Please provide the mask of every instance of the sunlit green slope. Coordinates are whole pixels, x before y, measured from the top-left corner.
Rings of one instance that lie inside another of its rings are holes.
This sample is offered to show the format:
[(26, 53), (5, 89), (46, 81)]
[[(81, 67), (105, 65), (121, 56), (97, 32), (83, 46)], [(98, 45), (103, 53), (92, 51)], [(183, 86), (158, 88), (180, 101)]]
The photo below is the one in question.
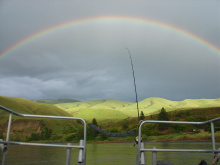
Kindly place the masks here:
[(123, 101), (112, 99), (104, 99), (102, 100), (84, 101), (72, 103), (68, 103), (56, 104), (56, 106), (62, 109), (67, 111), (67, 112), (76, 117), (80, 117), (88, 119), (96, 118), (99, 119), (109, 119), (113, 118), (120, 119), (126, 118), (129, 116), (125, 113), (120, 111), (121, 108), (134, 104), (132, 103)]
[[(5, 107), (10, 109), (19, 113), (26, 114), (30, 114), (45, 115), (62, 116), (70, 116), (70, 114), (63, 110), (53, 105), (46, 104), (40, 103), (34, 102), (36, 101), (32, 101), (25, 99), (21, 98), (11, 97), (0, 96), (0, 105), (1, 105)], [(3, 111), (0, 112), (3, 113)]]
[[(167, 100), (162, 98), (158, 98), (152, 97), (153, 98), (148, 98), (143, 100), (139, 102), (138, 107), (139, 107), (139, 111), (143, 111), (145, 115), (150, 114), (162, 108), (163, 107), (167, 109), (167, 108), (171, 108), (175, 107), (178, 103), (179, 102)], [(121, 109), (119, 110), (121, 111), (128, 114), (128, 115), (133, 116), (137, 116), (137, 104), (135, 103), (133, 104), (128, 106)]]
[[(137, 115), (137, 104), (113, 99), (105, 99), (103, 100), (88, 101), (84, 101), (73, 103), (69, 103), (57, 104), (55, 105), (64, 110), (65, 110), (69, 113), (74, 116), (80, 117), (88, 119), (95, 118), (102, 119), (115, 118), (122, 119), (128, 117), (136, 117)], [(171, 101), (166, 99), (153, 97), (152, 98), (148, 98), (143, 100), (139, 102), (139, 112), (143, 111), (145, 115), (147, 115), (155, 113), (159, 111), (163, 107), (168, 111), (177, 110), (197, 108), (216, 107), (220, 107), (220, 99), (188, 99), (181, 101)]]
[[(188, 99), (181, 101), (172, 101), (161, 98), (148, 98), (144, 100), (139, 102), (139, 111), (142, 111), (147, 115), (154, 113), (159, 110), (163, 107), (167, 110), (166, 111), (178, 110), (185, 109), (199, 108), (214, 107), (220, 107), (220, 99)], [(136, 104), (132, 104), (132, 105), (122, 108), (121, 111), (125, 112), (129, 115), (132, 116), (136, 116), (138, 112), (133, 110), (137, 108)]]

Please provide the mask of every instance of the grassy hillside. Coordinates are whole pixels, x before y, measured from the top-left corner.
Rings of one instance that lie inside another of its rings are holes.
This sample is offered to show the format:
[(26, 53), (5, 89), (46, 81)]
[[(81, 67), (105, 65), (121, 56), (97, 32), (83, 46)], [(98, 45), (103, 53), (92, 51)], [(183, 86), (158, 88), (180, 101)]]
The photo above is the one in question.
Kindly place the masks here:
[[(30, 114), (68, 116), (75, 116), (84, 118), (91, 121), (95, 117), (100, 128), (109, 132), (124, 132), (138, 127), (137, 116), (136, 103), (132, 103), (113, 99), (107, 99), (90, 101), (86, 101), (56, 104), (54, 105), (39, 103), (25, 99), (12, 97), (6, 97), (0, 96), (0, 104), (19, 113)], [(139, 103), (139, 109), (145, 113), (145, 120), (158, 120), (158, 113), (163, 106), (169, 114), (170, 120), (193, 121), (203, 121), (219, 117), (220, 113), (220, 99), (199, 99), (191, 100), (189, 99), (181, 101), (172, 101), (161, 98), (147, 98)], [(80, 122), (78, 122), (67, 120), (42, 119), (24, 118), (13, 116), (13, 120), (11, 130), (11, 140), (19, 141), (20, 139), (25, 140), (40, 140), (63, 141), (77, 142), (83, 136), (82, 126)], [(190, 132), (193, 128), (200, 129), (200, 127), (192, 126), (181, 126), (181, 127), (174, 125), (169, 126), (167, 130), (161, 132), (156, 125), (150, 124), (142, 129), (146, 135), (145, 138), (149, 136), (154, 136), (183, 132)], [(0, 110), (0, 138), (5, 137), (7, 128), (8, 113)], [(88, 140), (117, 140), (117, 138), (111, 138), (100, 135), (93, 136), (94, 132), (92, 129), (88, 128)], [(220, 130), (220, 123), (216, 123), (215, 126), (217, 130)], [(124, 138), (124, 140), (132, 140), (133, 136)], [(205, 127), (205, 131), (209, 131), (209, 127)], [(48, 133), (51, 137), (45, 138)]]
[[(11, 140), (17, 140), (21, 139), (23, 141), (27, 137), (35, 136), (33, 137), (40, 136), (44, 131), (45, 133), (45, 129), (50, 130), (53, 135), (53, 138), (58, 139), (59, 137), (59, 139), (63, 137), (63, 132), (68, 132), (68, 130), (78, 123), (74, 121), (57, 119), (32, 118), (28, 118), (20, 117), (13, 115), (12, 121), (11, 132)], [(63, 110), (53, 105), (40, 103), (21, 98), (9, 97), (0, 96), (0, 105), (1, 105), (14, 111), (19, 113), (26, 114), (46, 115), (59, 116), (71, 116), (70, 114)], [(0, 136), (1, 136), (5, 137), (7, 128), (7, 124), (9, 113), (6, 112), (0, 109)], [(72, 129), (72, 132), (77, 130)]]
[(47, 104), (39, 103), (25, 99), (21, 98), (11, 97), (0, 96), (0, 105), (1, 105), (19, 113), (25, 114), (29, 114), (46, 115), (63, 116), (70, 116), (70, 114), (55, 106)]
[[(128, 117), (136, 117), (137, 115), (137, 104), (113, 99), (103, 99), (105, 100), (84, 101), (73, 103), (54, 104), (58, 107), (66, 111), (72, 115), (74, 116), (81, 117), (87, 119), (95, 118), (100, 119), (108, 119), (113, 118), (124, 119)], [(188, 99), (181, 101), (172, 101), (161, 98), (157, 98), (153, 97), (154, 98), (148, 98), (139, 102), (139, 112), (143, 111), (145, 115), (148, 115), (158, 113), (161, 108), (164, 107), (168, 112), (170, 111), (188, 109), (197, 108), (216, 107), (220, 107), (220, 99)]]
[(102, 119), (123, 119), (128, 117), (129, 116), (125, 113), (120, 111), (121, 107), (122, 108), (130, 105), (134, 103), (132, 103), (118, 100), (112, 99), (105, 99), (101, 100), (85, 101), (70, 103), (54, 104), (58, 107), (66, 111), (71, 114), (71, 115), (77, 117), (81, 117), (90, 120), (93, 118)]
[(77, 102), (79, 102), (79, 100), (71, 99), (60, 99), (56, 100), (50, 99), (43, 99), (41, 100), (34, 100), (39, 103), (52, 104), (68, 103)]
[[(156, 98), (152, 97), (154, 98), (148, 98), (139, 102), (139, 111), (143, 111), (144, 113), (144, 114), (148, 115), (155, 112), (163, 107), (168, 108), (172, 108), (177, 105), (177, 103), (176, 101), (172, 101), (161, 98)], [(137, 106), (135, 102), (134, 104), (127, 106), (121, 109), (122, 112), (126, 113), (130, 116), (137, 116), (137, 109), (136, 111)]]

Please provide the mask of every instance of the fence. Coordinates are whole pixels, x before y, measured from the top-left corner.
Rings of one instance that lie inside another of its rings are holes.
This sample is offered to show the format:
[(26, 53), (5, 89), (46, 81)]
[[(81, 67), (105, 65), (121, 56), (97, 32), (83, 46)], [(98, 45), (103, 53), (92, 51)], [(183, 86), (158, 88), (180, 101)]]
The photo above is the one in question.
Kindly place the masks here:
[[(66, 156), (66, 165), (70, 165), (71, 151), (72, 148), (76, 148), (79, 149), (78, 164), (81, 165), (86, 165), (86, 130), (86, 123), (84, 119), (76, 117), (58, 116), (40, 115), (22, 114), (16, 112), (9, 109), (5, 107), (0, 105), (0, 109), (1, 109), (9, 113), (8, 127), (7, 130), (6, 139), (4, 142), (1, 138), (0, 141), (0, 147), (3, 152), (3, 154), (2, 165), (5, 165), (6, 155), (7, 155), (8, 145), (12, 144), (15, 145), (20, 145), (37, 146), (56, 147), (60, 147), (65, 148), (67, 149)], [(56, 144), (38, 143), (17, 142), (9, 141), (10, 137), (10, 133), (12, 120), (13, 115), (19, 116), (22, 117), (41, 118), (56, 119), (78, 120), (80, 120), (83, 122), (84, 126), (84, 139), (82, 140), (80, 140), (80, 142), (78, 146), (74, 145), (71, 145), (71, 143), (67, 143), (66, 145)]]
[[(158, 152), (194, 152), (213, 153), (214, 156), (218, 156), (215, 154), (220, 153), (220, 150), (216, 150), (215, 138), (214, 127), (214, 122), (219, 121), (220, 121), (220, 118), (216, 118), (211, 120), (203, 122), (196, 122), (178, 121), (164, 121), (150, 120), (142, 121), (139, 127), (138, 142), (138, 149), (137, 154), (136, 165), (145, 165), (145, 158), (144, 153), (147, 152), (152, 152), (152, 165), (157, 165), (156, 154)], [(155, 149), (157, 148), (149, 149), (145, 149), (144, 147), (144, 143), (143, 143), (141, 138), (142, 132), (141, 134), (142, 128), (142, 126), (148, 123), (154, 123), (161, 124), (159, 123), (168, 124), (184, 124), (197, 125), (201, 125), (210, 124), (211, 128), (212, 142), (212, 150), (208, 150), (184, 149)], [(215, 164), (215, 162), (212, 163)]]

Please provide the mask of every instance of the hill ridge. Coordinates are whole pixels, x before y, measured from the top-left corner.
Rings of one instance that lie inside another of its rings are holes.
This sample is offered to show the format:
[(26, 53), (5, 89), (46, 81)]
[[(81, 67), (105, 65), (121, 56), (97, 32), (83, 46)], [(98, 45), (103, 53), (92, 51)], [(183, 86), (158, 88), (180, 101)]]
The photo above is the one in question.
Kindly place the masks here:
[[(49, 114), (50, 112), (46, 112), (41, 109), (51, 109), (52, 113), (56, 113), (62, 116), (61, 114), (70, 115), (76, 117), (80, 117), (91, 120), (92, 118), (103, 119), (101, 120), (108, 119), (124, 119), (130, 117), (137, 117), (137, 107), (136, 103), (118, 100), (113, 98), (107, 99), (93, 100), (72, 102), (55, 104), (49, 106), (49, 104), (41, 103), (36, 102), (21, 98), (10, 97), (0, 96), (0, 104), (7, 107), (12, 108), (12, 110), (17, 110), (23, 113), (30, 114)], [(196, 108), (220, 107), (220, 98), (212, 99), (187, 99), (180, 101), (172, 101), (167, 99), (155, 97), (151, 97), (143, 100), (139, 102), (139, 112), (143, 111), (145, 115), (148, 115), (158, 113), (163, 106), (166, 110), (166, 111), (181, 110)], [(58, 99), (64, 101), (68, 101), (68, 99)]]

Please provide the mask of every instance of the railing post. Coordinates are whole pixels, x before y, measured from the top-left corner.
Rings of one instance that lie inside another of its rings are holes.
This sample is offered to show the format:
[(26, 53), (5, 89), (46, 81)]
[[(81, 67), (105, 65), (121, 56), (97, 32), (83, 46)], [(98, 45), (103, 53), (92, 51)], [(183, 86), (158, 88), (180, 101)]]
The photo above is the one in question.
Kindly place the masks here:
[[(215, 143), (215, 139), (214, 126), (213, 122), (209, 123), (211, 124), (211, 128), (212, 140), (212, 146), (213, 150), (216, 150)], [(214, 151), (213, 154), (215, 154)]]
[[(70, 165), (71, 155), (71, 148), (67, 148), (66, 155), (66, 165)], [(67, 143), (67, 145), (71, 146), (71, 143)]]
[[(10, 113), (9, 115), (8, 128), (7, 129), (6, 142), (8, 142), (10, 137), (11, 124), (12, 120), (12, 115), (14, 114)], [(3, 152), (3, 154), (2, 165), (5, 165), (6, 156), (7, 152)], [(8, 146), (8, 144), (4, 145), (5, 150), (7, 150)]]
[[(219, 159), (220, 155), (220, 153), (216, 154), (212, 162), (212, 165), (216, 165)], [(218, 149), (219, 151), (220, 149), (220, 148)]]
[[(152, 151), (152, 165), (157, 165), (157, 152), (156, 151)], [(153, 149), (156, 149), (156, 147), (153, 147)]]
[[(84, 160), (83, 149), (79, 149), (78, 161), (78, 165), (83, 165), (84, 161), (82, 160)], [(83, 146), (84, 145), (84, 141), (82, 140), (80, 140), (80, 142), (79, 146)]]
[(86, 143), (87, 131), (86, 126), (87, 128), (86, 123), (83, 119), (84, 125), (84, 139), (82, 143), (83, 145), (83, 165), (86, 165)]
[[(143, 151), (141, 151), (141, 165), (145, 165), (145, 152)], [(141, 149), (144, 149), (144, 144), (145, 143), (141, 142)]]
[(7, 132), (6, 141), (9, 141), (10, 135), (11, 124), (12, 120), (12, 115), (14, 114), (10, 113), (9, 116), (8, 127)]
[(138, 148), (136, 160), (136, 165), (140, 165), (141, 161), (140, 163), (141, 151), (140, 153), (141, 145), (141, 140), (142, 142), (141, 135), (141, 128), (143, 123), (141, 123), (139, 127), (138, 138)]

